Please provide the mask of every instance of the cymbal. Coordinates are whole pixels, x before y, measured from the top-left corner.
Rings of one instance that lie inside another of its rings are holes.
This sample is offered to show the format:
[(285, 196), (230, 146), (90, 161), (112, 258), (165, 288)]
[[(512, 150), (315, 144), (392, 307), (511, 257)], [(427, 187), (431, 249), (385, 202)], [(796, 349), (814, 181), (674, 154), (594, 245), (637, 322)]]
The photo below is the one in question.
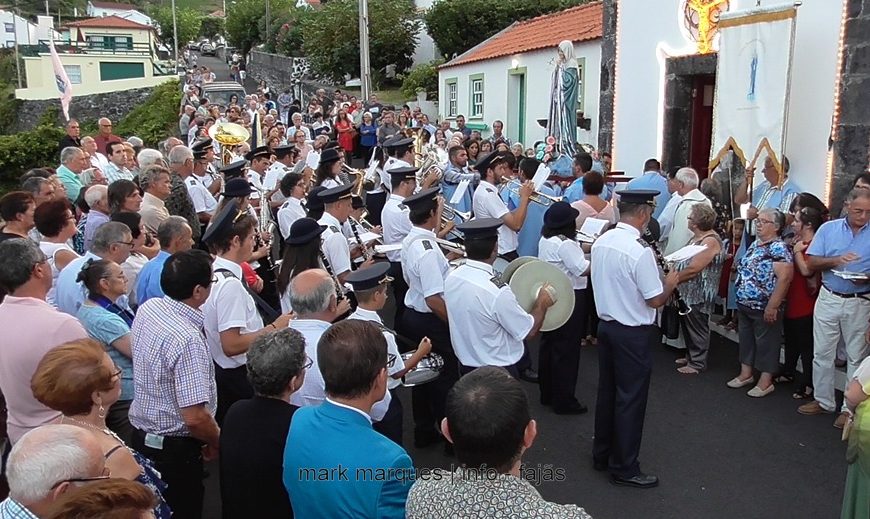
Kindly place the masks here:
[(531, 311), (539, 291), (545, 283), (549, 283), (553, 288), (556, 294), (556, 303), (547, 310), (540, 331), (551, 331), (560, 327), (567, 322), (573, 311), (575, 303), (574, 292), (570, 280), (567, 275), (554, 265), (540, 260), (527, 262), (516, 269), (510, 279), (509, 284), (521, 307), (527, 311)]
[(510, 262), (504, 270), (501, 275), (503, 282), (508, 283), (514, 273), (519, 267), (528, 263), (532, 261), (539, 261), (537, 257), (531, 256), (522, 256)]

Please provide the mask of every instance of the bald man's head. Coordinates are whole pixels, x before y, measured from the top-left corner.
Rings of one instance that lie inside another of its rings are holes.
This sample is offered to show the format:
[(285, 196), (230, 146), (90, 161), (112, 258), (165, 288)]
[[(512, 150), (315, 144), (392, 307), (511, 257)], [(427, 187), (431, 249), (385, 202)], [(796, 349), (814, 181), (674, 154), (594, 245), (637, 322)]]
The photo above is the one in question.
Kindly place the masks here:
[(302, 318), (307, 315), (317, 314), (328, 311), (333, 304), (335, 293), (334, 283), (328, 272), (322, 269), (309, 269), (299, 274), (292, 280), (290, 285), (291, 305), (294, 311)]

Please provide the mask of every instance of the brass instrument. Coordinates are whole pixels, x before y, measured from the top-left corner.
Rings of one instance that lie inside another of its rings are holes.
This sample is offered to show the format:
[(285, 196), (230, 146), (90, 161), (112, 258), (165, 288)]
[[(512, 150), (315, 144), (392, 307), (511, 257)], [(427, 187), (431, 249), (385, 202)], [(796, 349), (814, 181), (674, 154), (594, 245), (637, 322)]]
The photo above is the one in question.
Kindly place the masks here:
[[(271, 208), (267, 197), (268, 190), (258, 188), (252, 185), (251, 187), (257, 191), (260, 195), (260, 206), (257, 210), (258, 218), (255, 238), (256, 242), (256, 247), (269, 246), (269, 253), (268, 257), (273, 267), (280, 258), (280, 241), (274, 238), (277, 227), (276, 222), (272, 219)], [(262, 236), (267, 233), (271, 236), (269, 243), (266, 243)]]
[[(530, 201), (541, 205), (545, 207), (548, 207), (556, 202), (562, 201), (564, 197), (558, 196), (554, 196), (545, 194), (535, 190), (530, 197)], [(500, 190), (507, 189), (509, 193), (513, 193), (519, 196), (519, 189), (521, 184), (516, 179), (503, 179), (501, 183)]]
[(354, 169), (346, 163), (342, 163), (342, 173), (346, 175), (349, 181), (352, 176), (353, 178), (353, 187), (351, 191), (352, 196), (361, 197), (364, 189), (366, 191), (374, 189), (374, 185), (370, 180), (366, 179), (366, 173), (364, 170)]
[(455, 253), (460, 255), (464, 257), (466, 256), (466, 250), (464, 245), (439, 238), (436, 237), (434, 240), (440, 247), (448, 252)]
[(454, 221), (454, 222), (458, 219), (460, 223), (465, 223), (471, 219), (471, 212), (463, 212), (459, 211), (453, 207), (445, 203), (442, 209), (442, 221), (445, 223), (450, 221)]
[(420, 187), (426, 182), (429, 175), (436, 174), (436, 180), (440, 180), (444, 171), (444, 165), (449, 161), (445, 151), (436, 146), (424, 141), (422, 137), (422, 128), (418, 128), (413, 134), (414, 141), (413, 146), (413, 151), (415, 159), (414, 167), (418, 168), (417, 175), (417, 183)]
[(209, 128), (208, 136), (221, 145), (221, 153), (220, 158), (222, 167), (232, 163), (232, 147), (244, 143), (250, 139), (250, 133), (244, 126), (234, 123), (216, 123)]

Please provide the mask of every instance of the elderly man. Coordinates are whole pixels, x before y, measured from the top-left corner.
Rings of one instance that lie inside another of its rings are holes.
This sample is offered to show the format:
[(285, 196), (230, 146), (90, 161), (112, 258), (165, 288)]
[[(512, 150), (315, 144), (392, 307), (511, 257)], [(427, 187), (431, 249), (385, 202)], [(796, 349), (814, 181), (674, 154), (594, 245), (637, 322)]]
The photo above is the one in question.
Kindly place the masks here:
[(310, 128), (309, 128), (303, 124), (303, 115), (297, 112), (291, 117), (292, 125), (287, 131), (288, 135), (294, 135), (298, 131), (304, 132), (306, 141), (310, 141), (312, 137), (311, 134)]
[(688, 166), (678, 170), (675, 176), (676, 188), (676, 194), (680, 196), (681, 200), (675, 211), (673, 222), (668, 240), (664, 249), (664, 254), (668, 255), (687, 245), (693, 234), (688, 225), (688, 217), (694, 204), (703, 203), (712, 208), (712, 202), (698, 189), (699, 179), (697, 172)]
[(161, 153), (157, 150), (149, 148), (146, 148), (139, 151), (137, 155), (137, 162), (141, 170), (149, 166), (158, 165), (166, 167), (166, 161)]
[[(95, 232), (91, 248), (82, 256), (70, 262), (58, 275), (55, 283), (57, 308), (63, 312), (76, 316), (79, 308), (86, 297), (86, 289), (77, 279), (78, 275), (86, 261), (103, 259), (115, 262), (120, 265), (127, 260), (133, 247), (133, 239), (129, 227), (125, 224), (118, 222), (107, 222)], [(124, 308), (128, 307), (128, 297), (124, 295), (116, 301), (116, 305)]]
[(83, 185), (80, 176), (83, 170), (90, 165), (86, 159), (84, 151), (78, 147), (66, 147), (62, 149), (60, 156), (61, 165), (57, 168), (56, 172), (59, 179), (64, 186), (67, 196), (71, 202), (74, 202), (78, 197)]
[(113, 134), (113, 125), (111, 120), (107, 118), (100, 118), (98, 121), (98, 134), (93, 137), (95, 141), (97, 148), (100, 152), (107, 150), (107, 145), (111, 142), (120, 142), (123, 140), (118, 136)]
[(158, 226), (157, 237), (161, 249), (156, 256), (144, 265), (138, 276), (136, 292), (140, 307), (148, 299), (155, 297), (163, 297), (164, 293), (161, 284), (161, 276), (165, 262), (173, 254), (188, 250), (194, 245), (191, 228), (185, 219), (178, 216), (170, 216)]
[(0, 244), (0, 257), (5, 258), (0, 264), (0, 282), (9, 292), (0, 306), (0, 325), (5, 330), (15, 330), (14, 334), (6, 333), (0, 341), (0, 389), (5, 397), (8, 414), (7, 428), (10, 439), (14, 444), (26, 431), (57, 419), (59, 413), (46, 407), (35, 399), (30, 388), (30, 380), (39, 362), (47, 351), (61, 343), (89, 337), (76, 317), (59, 312), (45, 301), (46, 296), (52, 285), (52, 273), (46, 257), (32, 241), (20, 238), (7, 240)]
[(175, 146), (169, 153), (169, 164), (174, 174), (180, 178), (187, 190), (187, 194), (193, 205), (198, 219), (197, 225), (206, 225), (211, 219), (217, 206), (217, 201), (208, 190), (194, 175), (194, 154), (189, 147), (183, 146)]
[(181, 137), (186, 140), (188, 138), (188, 134), (195, 109), (192, 105), (185, 105), (181, 116), (179, 122), (179, 129)]
[(165, 199), (165, 208), (169, 214), (183, 217), (187, 220), (193, 232), (194, 240), (198, 241), (201, 235), (201, 220), (185, 179), (191, 176), (193, 169), (193, 155), (190, 149), (182, 145), (178, 145), (171, 148), (167, 155), (170, 169), (170, 193)]
[(140, 186), (144, 191), (143, 199), (139, 212), (142, 218), (142, 222), (149, 231), (156, 233), (160, 224), (170, 216), (165, 202), (171, 193), (171, 182), (169, 170), (161, 166), (154, 165), (143, 169), (139, 178)]
[(770, 156), (765, 158), (762, 173), (765, 180), (756, 186), (750, 194), (748, 190), (748, 180), (754, 173), (754, 169), (748, 170), (746, 177), (740, 187), (735, 190), (734, 200), (736, 204), (752, 203), (747, 212), (747, 220), (754, 220), (757, 216), (759, 210), (767, 208), (777, 209), (783, 213), (788, 214), (792, 200), (801, 192), (801, 188), (788, 178), (790, 163), (786, 156), (782, 156), (783, 184), (779, 185), (779, 175)]
[(85, 250), (90, 250), (96, 232), (101, 226), (110, 221), (109, 213), (110, 211), (108, 199), (108, 188), (104, 185), (94, 185), (87, 189), (84, 196), (85, 202), (89, 208), (88, 217), (86, 221), (83, 236)]
[(81, 139), (83, 149), (87, 155), (91, 167), (103, 171), (108, 167), (108, 160), (104, 154), (105, 148), (101, 149), (98, 149), (96, 141), (93, 137), (87, 136)]
[(53, 200), (55, 197), (55, 188), (52, 182), (45, 178), (37, 176), (27, 178), (21, 185), (21, 190), (28, 192), (33, 196), (37, 207), (46, 202)]
[(134, 177), (133, 173), (126, 167), (127, 159), (125, 146), (120, 142), (114, 142), (107, 143), (106, 152), (109, 162), (106, 168), (103, 172), (105, 174), (108, 185), (118, 180), (124, 179), (133, 181)]
[[(845, 279), (835, 274), (844, 270), (870, 276), (870, 190), (858, 188), (852, 190), (847, 197), (845, 218), (836, 219), (825, 223), (820, 227), (807, 250), (798, 252), (799, 245), (795, 246), (795, 254), (805, 254), (809, 268), (822, 274), (822, 285), (814, 308), (813, 331), (814, 350), (813, 369), (814, 401), (799, 407), (799, 413), (807, 415), (831, 413), (835, 410), (835, 361), (837, 346), (841, 339), (845, 344), (847, 356), (847, 380), (852, 380), (855, 371), (861, 362), (870, 352), (870, 347), (864, 337), (870, 317), (870, 281), (866, 279)], [(848, 409), (844, 401), (840, 416), (835, 421), (835, 427), (842, 428), (848, 419)]]
[(75, 119), (71, 119), (67, 122), (66, 129), (66, 134), (59, 142), (59, 149), (62, 150), (67, 147), (75, 147), (80, 148), (82, 145), (80, 135), (80, 127), (79, 122)]
[(0, 504), (0, 517), (12, 519), (31, 519), (47, 517), (55, 501), (78, 485), (109, 478), (102, 447), (93, 432), (74, 425), (53, 424), (43, 426), (24, 435), (11, 451), (6, 469), (9, 487), (9, 497)]

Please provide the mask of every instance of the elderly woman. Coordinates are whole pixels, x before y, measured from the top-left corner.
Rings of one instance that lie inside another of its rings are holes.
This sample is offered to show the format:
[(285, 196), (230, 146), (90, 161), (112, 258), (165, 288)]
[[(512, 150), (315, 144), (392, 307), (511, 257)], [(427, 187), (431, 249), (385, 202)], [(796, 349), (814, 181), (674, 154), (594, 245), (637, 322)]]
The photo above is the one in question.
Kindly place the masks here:
[(63, 343), (48, 352), (39, 363), (31, 380), (31, 389), (35, 398), (44, 405), (61, 413), (60, 423), (78, 426), (92, 433), (101, 446), (112, 477), (136, 481), (148, 487), (159, 500), (153, 511), (158, 519), (168, 519), (171, 513), (162, 496), (166, 486), (147, 458), (128, 447), (119, 436), (107, 428), (106, 417), (107, 411), (118, 399), (121, 392), (121, 378), (123, 370), (118, 368), (99, 343), (89, 339)]
[(87, 290), (88, 296), (79, 308), (77, 316), (90, 337), (105, 345), (106, 350), (116, 366), (121, 369), (120, 379), (121, 391), (117, 401), (109, 409), (106, 419), (107, 425), (127, 442), (132, 440), (132, 427), (128, 418), (129, 408), (133, 398), (133, 370), (130, 332), (134, 315), (115, 303), (119, 298), (127, 293), (128, 280), (120, 266), (113, 262), (105, 260), (87, 260), (77, 278)]
[(139, 273), (147, 262), (158, 254), (160, 249), (159, 245), (147, 231), (138, 213), (120, 212), (112, 215), (111, 220), (125, 224), (130, 229), (133, 240), (133, 244), (130, 255), (121, 266), (129, 282), (129, 303), (134, 310), (139, 304), (135, 292)]
[(779, 356), (783, 331), (783, 315), (782, 308), (793, 274), (793, 254), (781, 238), (785, 225), (785, 215), (776, 209), (762, 209), (756, 219), (756, 238), (737, 265), (736, 295), (738, 314), (739, 353), (741, 369), (739, 374), (726, 384), (732, 388), (741, 388), (754, 383), (753, 367), (762, 373), (757, 383), (747, 394), (752, 397), (763, 397), (774, 391), (773, 374), (779, 370)]
[(683, 300), (692, 310), (689, 314), (680, 317), (680, 326), (686, 347), (687, 353), (686, 357), (677, 361), (680, 366), (677, 371), (684, 374), (697, 374), (706, 369), (707, 365), (706, 360), (709, 343), (709, 320), (710, 308), (718, 293), (718, 288), (722, 267), (727, 254), (722, 241), (715, 229), (717, 214), (715, 210), (704, 204), (694, 204), (688, 216), (688, 227), (694, 233), (688, 244), (704, 246), (705, 250), (690, 259), (676, 265), (680, 282), (678, 288)]
[[(848, 437), (847, 460), (849, 464), (841, 513), (841, 519), (867, 519), (870, 514), (868, 507), (870, 500), (870, 399), (870, 356), (861, 363), (848, 383), (844, 395), (845, 402), (852, 415), (851, 420), (852, 425)], [(870, 331), (867, 338), (870, 340)]]
[(286, 328), (265, 334), (255, 339), (247, 355), (247, 375), (254, 392), (253, 398), (235, 402), (226, 414), (221, 431), (220, 456), (221, 499), (224, 517), (293, 517), (290, 501), (282, 479), (282, 460), (291, 419), (297, 407), (289, 403), (290, 396), (302, 386), (306, 369), (311, 363), (305, 352), (305, 340), (301, 333), (293, 329)]
[(68, 264), (80, 256), (67, 243), (77, 232), (75, 217), (66, 198), (42, 203), (34, 212), (34, 219), (36, 226), (42, 237), (39, 247), (46, 256), (52, 272), (52, 286), (47, 295), (46, 300), (50, 305), (55, 305), (54, 297), (56, 289), (55, 285), (60, 271)]
[(108, 188), (108, 196), (110, 211), (111, 213), (124, 212), (129, 212), (138, 213), (141, 208), (142, 198), (142, 194), (140, 189), (134, 182), (125, 179), (121, 179), (112, 183)]

